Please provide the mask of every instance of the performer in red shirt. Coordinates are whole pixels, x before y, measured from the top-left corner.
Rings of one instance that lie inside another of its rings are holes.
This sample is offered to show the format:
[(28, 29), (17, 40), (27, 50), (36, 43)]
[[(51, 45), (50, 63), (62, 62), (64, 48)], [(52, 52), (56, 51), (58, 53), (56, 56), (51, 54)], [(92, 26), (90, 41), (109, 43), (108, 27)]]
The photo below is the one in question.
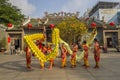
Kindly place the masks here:
[(40, 60), (40, 68), (43, 69), (44, 69), (44, 65), (45, 67), (44, 62), (45, 61)]
[(94, 39), (94, 57), (96, 64), (94, 68), (99, 68), (100, 55), (100, 46), (97, 39)]
[(75, 44), (73, 46), (73, 54), (71, 56), (71, 68), (77, 67), (76, 66), (76, 55), (78, 51), (78, 46), (79, 45)]
[[(52, 58), (49, 60), (50, 64), (49, 69), (53, 69), (52, 68), (54, 65), (54, 59)], [(50, 54), (52, 51), (52, 45), (49, 45), (47, 49), (47, 53)]]
[(67, 67), (66, 66), (66, 56), (67, 50), (63, 42), (62, 45), (61, 49), (62, 59), (62, 63), (61, 68)]
[(29, 47), (27, 46), (25, 50), (26, 52), (26, 62), (27, 68), (31, 68), (31, 55)]
[(85, 44), (88, 42), (84, 41), (83, 44), (84, 56), (84, 62), (83, 67), (84, 65), (86, 69), (87, 68), (89, 67), (88, 56), (88, 46)]
[(38, 44), (40, 50), (41, 48), (42, 50), (42, 40), (39, 40), (39, 46)]
[[(41, 51), (44, 52), (42, 53), (46, 55), (47, 51), (47, 49), (45, 45), (43, 45)], [(40, 61), (40, 65), (41, 69), (45, 69), (44, 68), (45, 64), (44, 66), (44, 61)]]
[(42, 51), (46, 56), (47, 52), (47, 47), (43, 44), (42, 49)]

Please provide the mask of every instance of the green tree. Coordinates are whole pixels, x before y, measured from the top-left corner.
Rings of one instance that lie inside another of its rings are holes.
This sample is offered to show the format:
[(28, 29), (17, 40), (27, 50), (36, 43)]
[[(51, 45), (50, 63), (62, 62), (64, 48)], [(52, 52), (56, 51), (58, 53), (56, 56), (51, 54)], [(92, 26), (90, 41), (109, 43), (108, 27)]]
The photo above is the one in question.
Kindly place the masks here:
[(23, 13), (22, 15), (20, 10), (21, 9), (19, 9), (15, 6), (11, 5), (11, 3), (7, 2), (10, 0), (0, 0), (0, 24), (5, 24), (5, 25), (9, 23), (11, 23), (16, 25), (21, 23), (24, 17)]
[(76, 18), (74, 17), (70, 17), (72, 18), (68, 18), (63, 21), (56, 26), (57, 27), (59, 28), (60, 32), (60, 37), (64, 40), (69, 43), (79, 41), (81, 40), (81, 37), (82, 35), (87, 33), (87, 29), (86, 24), (82, 22)]

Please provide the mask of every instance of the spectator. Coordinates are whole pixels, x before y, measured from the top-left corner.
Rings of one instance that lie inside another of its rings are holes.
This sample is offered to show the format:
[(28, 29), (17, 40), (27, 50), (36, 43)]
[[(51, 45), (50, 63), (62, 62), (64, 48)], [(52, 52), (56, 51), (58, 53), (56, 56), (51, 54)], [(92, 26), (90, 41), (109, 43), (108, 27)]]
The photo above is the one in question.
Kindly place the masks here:
[(10, 50), (11, 56), (14, 52), (14, 45), (12, 45), (14, 44), (10, 45)]

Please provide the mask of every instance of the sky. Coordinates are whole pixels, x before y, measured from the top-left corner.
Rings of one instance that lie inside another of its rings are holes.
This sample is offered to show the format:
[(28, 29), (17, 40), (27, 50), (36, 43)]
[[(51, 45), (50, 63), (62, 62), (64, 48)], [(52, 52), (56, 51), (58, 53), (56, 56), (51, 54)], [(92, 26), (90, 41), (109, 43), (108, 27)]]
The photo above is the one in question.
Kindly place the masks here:
[(44, 14), (45, 12), (52, 13), (56, 12), (57, 13), (62, 11), (67, 12), (76, 13), (77, 11), (81, 13), (78, 15), (82, 16), (84, 12), (93, 7), (98, 1), (102, 1), (115, 2), (120, 2), (120, 0), (11, 0), (9, 1), (13, 4), (11, 5), (17, 6), (20, 10), (21, 8), (21, 12), (27, 16), (29, 16), (33, 18), (41, 18), (45, 16)]

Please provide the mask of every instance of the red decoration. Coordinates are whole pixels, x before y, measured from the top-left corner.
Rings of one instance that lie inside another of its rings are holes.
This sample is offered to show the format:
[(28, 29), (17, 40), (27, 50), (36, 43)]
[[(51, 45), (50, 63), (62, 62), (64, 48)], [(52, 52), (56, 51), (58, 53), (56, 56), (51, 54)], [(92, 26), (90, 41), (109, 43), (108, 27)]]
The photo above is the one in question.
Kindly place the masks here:
[(92, 28), (95, 28), (96, 27), (96, 23), (94, 22), (91, 23)]
[(56, 26), (54, 24), (50, 24), (50, 28), (54, 28)]
[(110, 26), (114, 26), (116, 24), (114, 22), (110, 22), (109, 24)]
[(28, 25), (29, 30), (31, 27), (32, 29), (32, 24), (30, 22)]
[(10, 23), (6, 26), (11, 27), (12, 27), (12, 24)]
[(8, 42), (9, 44), (11, 40), (9, 36), (8, 38)]

